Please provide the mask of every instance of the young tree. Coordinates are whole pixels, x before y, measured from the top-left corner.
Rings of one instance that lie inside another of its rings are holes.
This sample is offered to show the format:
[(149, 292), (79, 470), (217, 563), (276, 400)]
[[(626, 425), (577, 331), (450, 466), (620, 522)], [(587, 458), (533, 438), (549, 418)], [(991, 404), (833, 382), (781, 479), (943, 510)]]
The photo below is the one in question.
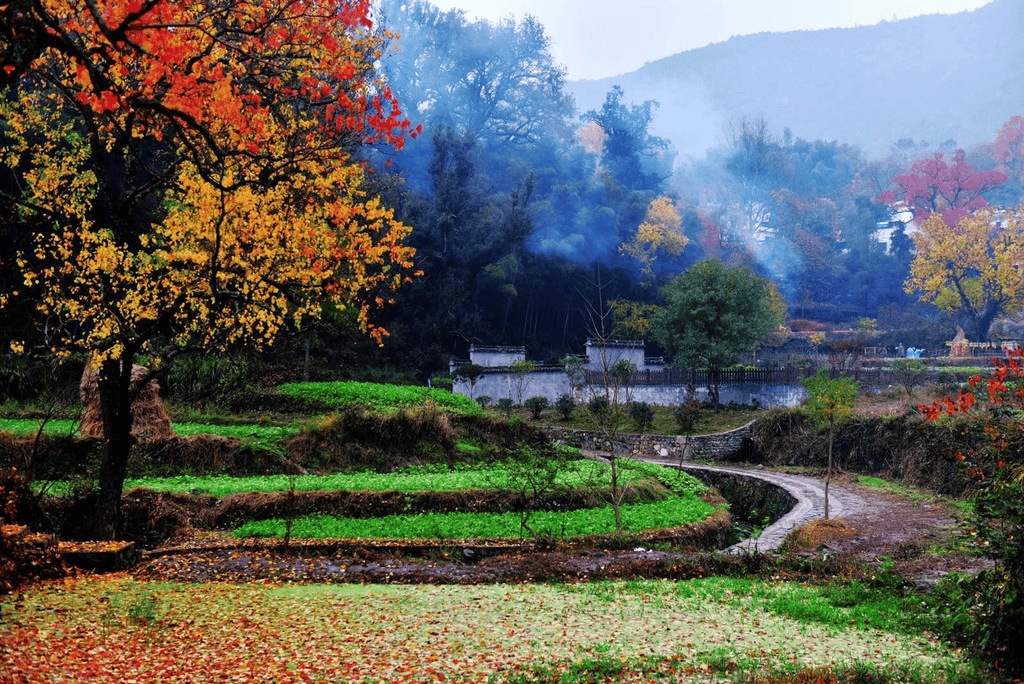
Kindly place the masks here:
[(932, 157), (922, 159), (914, 163), (909, 173), (897, 175), (892, 180), (900, 189), (887, 191), (878, 196), (878, 201), (890, 204), (900, 200), (906, 203), (913, 209), (915, 219), (924, 220), (934, 213), (940, 213), (947, 225), (955, 225), (958, 220), (987, 205), (984, 193), (1006, 180), (1006, 175), (998, 171), (978, 171), (966, 161), (963, 150), (956, 150), (951, 160), (947, 162), (943, 153), (937, 153)]
[(478, 364), (470, 363), (464, 364), (456, 368), (453, 375), (457, 380), (461, 380), (469, 383), (470, 387), (470, 398), (474, 399), (474, 391), (475, 385), (487, 370)]
[(781, 323), (778, 310), (773, 306), (773, 296), (769, 281), (757, 276), (745, 267), (730, 268), (715, 259), (697, 264), (671, 282), (662, 292), (666, 305), (655, 315), (651, 328), (654, 336), (661, 346), (672, 355), (674, 364), (689, 367), (706, 365), (709, 371), (708, 387), (713, 403), (717, 405), (720, 369), (737, 363), (740, 354), (752, 350)]
[(372, 28), (369, 0), (306, 2), (299, 0), (171, 2), (167, 0), (83, 0), (63, 3), (13, 3), (0, 11), (16, 13), (18, 31), (0, 31), (0, 113), (6, 133), (3, 162), (21, 181), (18, 191), (5, 199), (19, 208), (12, 220), (30, 237), (11, 268), (19, 273), (20, 285), (2, 296), (29, 298), (40, 321), (40, 338), (14, 343), (15, 350), (38, 348), (57, 354), (86, 351), (97, 368), (106, 447), (99, 474), (95, 533), (109, 538), (116, 533), (125, 469), (132, 442), (131, 375), (134, 361), (145, 354), (153, 371), (167, 358), (198, 348), (221, 350), (238, 345), (267, 346), (282, 329), (318, 315), (323, 305), (354, 307), (360, 325), (379, 341), (387, 333), (369, 320), (371, 307), (385, 305), (392, 290), (407, 280), (413, 251), (402, 244), (410, 229), (363, 189), (366, 169), (351, 156), (360, 145), (375, 142), (400, 148), (411, 126), (372, 64), (382, 53), (386, 37)]
[(828, 457), (824, 491), (825, 505), (824, 518), (829, 520), (829, 488), (833, 471), (833, 448), (835, 427), (843, 422), (852, 412), (857, 399), (859, 388), (859, 384), (847, 377), (829, 379), (829, 371), (821, 369), (816, 376), (806, 378), (802, 381), (808, 392), (804, 407), (815, 422), (827, 428), (828, 432)]
[(1024, 261), (1024, 208), (1015, 210), (982, 209), (949, 225), (939, 213), (932, 214), (914, 236), (916, 252), (905, 287), (909, 294), (918, 293), (922, 300), (932, 302), (942, 310), (961, 313), (973, 323), (977, 340), (986, 340), (993, 320), (1000, 314), (1017, 314), (1024, 306), (1024, 281), (1020, 276), (1020, 266)]

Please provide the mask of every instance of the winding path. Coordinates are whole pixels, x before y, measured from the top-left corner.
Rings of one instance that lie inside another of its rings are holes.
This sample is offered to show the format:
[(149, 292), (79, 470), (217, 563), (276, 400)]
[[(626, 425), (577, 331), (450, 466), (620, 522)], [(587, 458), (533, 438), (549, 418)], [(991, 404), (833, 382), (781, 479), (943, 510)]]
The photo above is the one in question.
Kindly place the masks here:
[[(788, 491), (798, 501), (791, 510), (767, 528), (756, 538), (749, 538), (726, 549), (727, 553), (764, 552), (775, 550), (792, 530), (812, 520), (824, 518), (825, 507), (824, 484), (820, 479), (753, 468), (699, 465), (684, 462), (683, 470), (708, 470), (764, 480)], [(829, 513), (831, 518), (839, 518), (865, 510), (869, 504), (864, 498), (847, 488), (831, 483), (829, 489)], [(671, 467), (679, 467), (678, 460), (643, 459)]]

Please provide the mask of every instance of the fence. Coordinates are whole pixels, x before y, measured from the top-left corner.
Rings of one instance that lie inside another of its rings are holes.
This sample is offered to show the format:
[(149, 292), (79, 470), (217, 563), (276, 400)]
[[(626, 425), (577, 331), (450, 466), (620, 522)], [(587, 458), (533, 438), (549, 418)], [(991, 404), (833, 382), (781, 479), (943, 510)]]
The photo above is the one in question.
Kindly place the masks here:
[[(719, 370), (719, 385), (799, 385), (803, 379), (814, 374), (815, 370), (809, 367), (780, 367), (746, 369), (738, 368)], [(629, 382), (629, 386), (681, 386), (692, 385), (696, 387), (708, 386), (709, 370), (668, 368), (661, 370), (644, 370), (633, 373)], [(883, 386), (904, 384), (909, 379), (907, 373), (883, 369), (858, 368), (844, 371), (833, 369), (830, 374), (834, 378), (845, 376), (868, 386)], [(962, 371), (950, 369), (940, 370), (926, 370), (915, 373), (911, 376), (915, 384), (965, 379), (978, 371), (966, 369)], [(604, 385), (604, 375), (599, 371), (590, 371), (583, 376), (587, 385)]]

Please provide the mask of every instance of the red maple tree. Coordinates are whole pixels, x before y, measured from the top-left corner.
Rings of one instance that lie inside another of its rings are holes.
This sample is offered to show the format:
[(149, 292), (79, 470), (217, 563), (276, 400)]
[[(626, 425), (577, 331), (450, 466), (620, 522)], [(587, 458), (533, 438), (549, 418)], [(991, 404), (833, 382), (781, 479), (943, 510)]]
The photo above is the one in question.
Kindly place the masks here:
[(876, 200), (888, 204), (904, 202), (913, 210), (915, 219), (926, 220), (932, 213), (939, 212), (948, 226), (955, 226), (959, 219), (988, 205), (983, 194), (1006, 180), (1006, 175), (998, 171), (979, 171), (966, 161), (963, 150), (958, 149), (948, 162), (942, 152), (931, 157), (919, 160), (912, 165), (911, 172), (895, 176), (892, 181), (898, 188), (882, 193)]

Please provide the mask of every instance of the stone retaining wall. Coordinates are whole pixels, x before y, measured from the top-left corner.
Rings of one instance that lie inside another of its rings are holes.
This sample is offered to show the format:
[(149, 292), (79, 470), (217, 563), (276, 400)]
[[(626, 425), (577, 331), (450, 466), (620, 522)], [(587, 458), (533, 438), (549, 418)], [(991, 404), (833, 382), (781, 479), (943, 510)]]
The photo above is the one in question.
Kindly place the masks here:
[(687, 468), (684, 463), (682, 469), (716, 490), (728, 501), (734, 521), (765, 527), (779, 519), (792, 509), (797, 502), (796, 498), (782, 487), (757, 477), (697, 468)]
[(751, 447), (754, 421), (732, 431), (708, 435), (676, 436), (619, 433), (611, 443), (603, 433), (590, 431), (552, 427), (544, 429), (552, 439), (586, 450), (599, 451), (613, 451), (620, 455), (636, 458), (652, 458), (688, 460), (742, 460)]

